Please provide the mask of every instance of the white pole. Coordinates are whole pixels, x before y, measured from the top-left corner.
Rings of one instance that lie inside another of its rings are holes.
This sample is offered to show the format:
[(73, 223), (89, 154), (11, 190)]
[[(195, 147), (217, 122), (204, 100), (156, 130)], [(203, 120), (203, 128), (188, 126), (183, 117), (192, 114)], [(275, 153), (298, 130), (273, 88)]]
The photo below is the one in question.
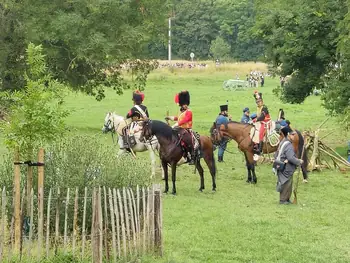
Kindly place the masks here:
[(170, 16), (168, 20), (169, 24), (168, 39), (168, 58), (170, 64), (171, 61), (171, 18)]

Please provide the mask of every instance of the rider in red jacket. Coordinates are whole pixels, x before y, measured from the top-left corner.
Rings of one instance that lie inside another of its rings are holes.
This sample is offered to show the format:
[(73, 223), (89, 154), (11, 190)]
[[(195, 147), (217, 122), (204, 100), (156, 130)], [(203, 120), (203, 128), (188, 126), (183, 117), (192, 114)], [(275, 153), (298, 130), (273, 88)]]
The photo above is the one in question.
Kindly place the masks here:
[(255, 91), (254, 96), (257, 106), (257, 121), (260, 121), (261, 123), (260, 129), (259, 132), (259, 150), (258, 148), (259, 154), (262, 154), (263, 148), (263, 140), (265, 135), (266, 129), (266, 127), (271, 120), (268, 109), (266, 105), (264, 105), (262, 97), (262, 93), (257, 93), (259, 92)]

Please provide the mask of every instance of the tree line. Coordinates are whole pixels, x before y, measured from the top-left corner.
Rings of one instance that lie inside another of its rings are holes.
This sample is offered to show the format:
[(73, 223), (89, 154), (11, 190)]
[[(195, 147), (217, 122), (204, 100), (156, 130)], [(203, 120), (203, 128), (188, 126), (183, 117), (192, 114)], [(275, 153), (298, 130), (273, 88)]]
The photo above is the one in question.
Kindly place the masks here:
[[(291, 77), (286, 85), (275, 90), (282, 100), (293, 103), (301, 103), (316, 88), (322, 90), (324, 105), (331, 113), (350, 116), (349, 97), (350, 71), (349, 25), (348, 0), (317, 0), (313, 1), (289, 0), (195, 0), (98, 0), (93, 2), (86, 0), (52, 0), (49, 6), (45, 0), (3, 0), (0, 4), (0, 80), (1, 90), (12, 90), (21, 89), (26, 85), (25, 72), (26, 67), (25, 50), (30, 42), (42, 46), (46, 56), (47, 66), (54, 78), (74, 89), (81, 90), (99, 99), (103, 99), (105, 87), (114, 88), (118, 94), (125, 88), (136, 88), (143, 89), (149, 72), (157, 66), (151, 59), (167, 59), (168, 18), (172, 16), (172, 51), (174, 59), (188, 59), (192, 51), (198, 60), (216, 59), (242, 61), (263, 61), (269, 64), (278, 75)], [(133, 86), (123, 78), (121, 65), (127, 64), (135, 77)]]

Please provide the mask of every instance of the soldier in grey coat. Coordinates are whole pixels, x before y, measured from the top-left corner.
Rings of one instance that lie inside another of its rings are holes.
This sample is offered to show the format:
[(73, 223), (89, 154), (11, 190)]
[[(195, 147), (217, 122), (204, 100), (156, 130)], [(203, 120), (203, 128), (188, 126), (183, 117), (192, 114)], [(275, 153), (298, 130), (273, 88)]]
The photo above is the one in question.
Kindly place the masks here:
[(275, 161), (274, 167), (275, 171), (277, 170), (277, 176), (278, 180), (276, 189), (280, 194), (280, 204), (290, 204), (290, 198), (292, 193), (292, 189), (293, 175), (297, 167), (303, 163), (303, 160), (296, 158), (296, 154), (293, 147), (292, 143), (296, 134), (289, 126), (282, 128), (281, 131), (285, 137), (280, 143), (278, 151), (276, 151), (274, 158), (277, 159), (283, 163), (284, 163), (284, 168), (281, 164), (282, 169), (278, 169)]

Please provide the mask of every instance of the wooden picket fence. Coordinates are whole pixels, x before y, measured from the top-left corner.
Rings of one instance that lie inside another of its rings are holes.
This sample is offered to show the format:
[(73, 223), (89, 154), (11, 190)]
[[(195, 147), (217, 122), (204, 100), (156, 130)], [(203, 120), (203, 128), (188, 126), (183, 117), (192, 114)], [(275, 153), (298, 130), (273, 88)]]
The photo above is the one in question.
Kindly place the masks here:
[[(0, 226), (0, 263), (4, 259), (9, 259), (17, 255), (34, 258), (50, 257), (58, 253), (69, 253), (82, 259), (91, 259), (95, 262), (109, 261), (114, 262), (125, 260), (148, 253), (155, 253), (159, 255), (163, 254), (162, 229), (162, 205), (160, 185), (155, 185), (147, 188), (142, 187), (117, 189), (112, 189), (104, 187), (95, 188), (90, 190), (86, 188), (81, 191), (77, 189), (65, 189), (64, 193), (59, 189), (50, 189), (44, 198), (43, 187), (35, 194), (32, 188), (29, 195), (23, 190), (21, 198), (15, 193), (10, 196), (4, 187), (1, 192), (0, 213), (1, 217)], [(15, 204), (16, 200), (20, 200), (20, 204)], [(17, 206), (20, 210), (16, 211)]]

